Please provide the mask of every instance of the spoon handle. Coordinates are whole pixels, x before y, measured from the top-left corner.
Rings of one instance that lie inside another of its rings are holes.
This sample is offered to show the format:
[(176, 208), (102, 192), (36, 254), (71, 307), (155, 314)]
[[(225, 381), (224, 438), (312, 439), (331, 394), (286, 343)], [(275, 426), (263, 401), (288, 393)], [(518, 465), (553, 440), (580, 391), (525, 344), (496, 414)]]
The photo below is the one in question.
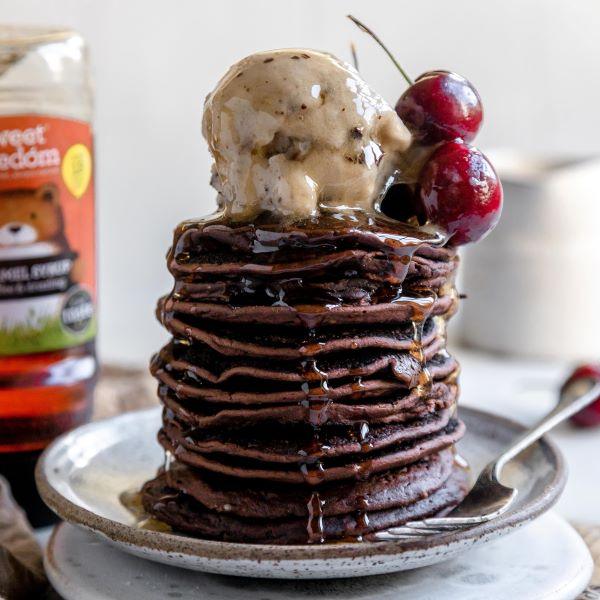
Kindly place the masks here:
[(556, 407), (534, 426), (515, 439), (513, 443), (495, 460), (495, 471), (497, 476), (505, 464), (549, 431), (590, 404), (600, 396), (600, 382), (593, 382), (590, 380), (591, 385), (585, 393), (564, 393)]

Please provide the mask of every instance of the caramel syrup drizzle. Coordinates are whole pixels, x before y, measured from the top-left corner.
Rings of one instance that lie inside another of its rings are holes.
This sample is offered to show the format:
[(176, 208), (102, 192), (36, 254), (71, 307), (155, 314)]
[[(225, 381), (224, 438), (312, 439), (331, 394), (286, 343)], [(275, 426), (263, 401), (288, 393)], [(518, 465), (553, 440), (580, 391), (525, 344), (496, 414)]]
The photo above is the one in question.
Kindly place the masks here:
[[(417, 360), (420, 368), (415, 385), (422, 397), (431, 389), (431, 374), (427, 368), (422, 342), (424, 326), (433, 306), (435, 295), (425, 290), (418, 290), (414, 296), (404, 296), (399, 282), (404, 280), (414, 253), (424, 243), (443, 245), (445, 236), (439, 232), (425, 232), (409, 228), (395, 233), (390, 229), (398, 227), (398, 223), (386, 223), (384, 218), (342, 215), (330, 215), (330, 223), (320, 222), (306, 227), (307, 231), (314, 229), (332, 232), (335, 227), (350, 225), (367, 234), (370, 245), (386, 252), (389, 258), (386, 274), (392, 290), (398, 290), (390, 297), (382, 296), (378, 301), (410, 304), (413, 315), (411, 319), (413, 333), (410, 355)], [(300, 404), (306, 411), (306, 422), (312, 430), (311, 440), (298, 452), (301, 457), (300, 470), (306, 483), (313, 488), (307, 503), (307, 534), (309, 543), (322, 543), (327, 542), (324, 529), (324, 511), (326, 503), (319, 490), (327, 469), (322, 460), (329, 448), (322, 439), (322, 427), (329, 419), (328, 412), (331, 405), (327, 374), (321, 370), (314, 356), (320, 345), (315, 339), (320, 318), (317, 313), (301, 313), (301, 307), (297, 307), (298, 315), (307, 329), (306, 341), (301, 350), (307, 358), (300, 363), (304, 396)], [(202, 246), (203, 229), (207, 228), (209, 238), (234, 241), (232, 248), (275, 257), (277, 252), (283, 249), (289, 231), (279, 231), (252, 225), (226, 231), (230, 224), (218, 213), (214, 218), (200, 222), (184, 222), (177, 228), (173, 245), (168, 256), (169, 268), (175, 277), (176, 283), (171, 298), (178, 300), (189, 278), (195, 276), (199, 267), (191, 257), (190, 249)], [(358, 499), (356, 514), (357, 532), (367, 531), (369, 524), (369, 499), (363, 496)], [(361, 458), (373, 450), (373, 445), (369, 438), (369, 424), (365, 421), (356, 422)], [(326, 247), (324, 240), (335, 250), (335, 234), (320, 234), (320, 242), (315, 244), (302, 241), (307, 250), (322, 252)], [(362, 459), (353, 466), (357, 478), (367, 477), (370, 473), (371, 461)], [(274, 286), (271, 294), (274, 306), (288, 306), (283, 290)], [(274, 276), (288, 267), (284, 262), (281, 266), (271, 259), (262, 272)], [(262, 277), (246, 277), (245, 292), (255, 294), (255, 280)], [(361, 378), (357, 377), (353, 385), (354, 396), (359, 398), (363, 388)], [(166, 304), (163, 322), (171, 321), (175, 317), (170, 304)], [(184, 337), (192, 340), (192, 328), (184, 324)], [(362, 541), (362, 535), (353, 536), (352, 541)], [(381, 225), (388, 226), (388, 231), (379, 231)], [(327, 311), (331, 307), (325, 306), (320, 312)]]
[[(327, 374), (319, 368), (316, 359), (312, 358), (301, 361), (303, 382), (301, 387), (306, 397), (300, 402), (307, 412), (306, 422), (312, 427), (312, 439), (299, 453), (306, 459), (300, 463), (300, 469), (307, 484), (316, 488), (311, 493), (307, 503), (308, 520), (307, 525), (308, 543), (322, 543), (327, 542), (324, 529), (324, 510), (326, 503), (317, 489), (323, 479), (326, 469), (321, 459), (328, 448), (321, 440), (322, 435), (321, 428), (328, 420), (327, 413), (332, 401), (328, 395), (329, 390)], [(434, 293), (421, 291), (417, 297), (399, 296), (394, 301), (409, 303), (414, 311), (411, 321), (413, 333), (410, 351), (410, 355), (418, 361), (419, 371), (415, 387), (422, 398), (430, 392), (432, 381), (431, 373), (427, 367), (423, 344), (423, 334), (425, 323), (430, 314), (436, 298)], [(367, 531), (369, 526), (368, 498), (361, 496), (358, 500), (358, 506), (355, 515), (357, 532)], [(360, 443), (362, 457), (373, 450), (373, 445), (369, 438), (369, 423), (361, 420), (357, 424), (357, 437)], [(315, 328), (308, 328), (307, 340), (303, 347), (304, 353), (311, 354), (320, 347), (315, 340)], [(372, 461), (364, 459), (354, 465), (357, 478), (368, 477)], [(363, 387), (361, 378), (357, 377), (352, 387), (355, 395), (360, 395)], [(346, 540), (362, 541), (363, 537), (361, 533)]]
[[(322, 481), (325, 471), (321, 458), (328, 448), (321, 440), (321, 426), (328, 420), (327, 411), (331, 401), (328, 395), (329, 391), (327, 374), (319, 369), (315, 359), (308, 359), (301, 362), (303, 380), (302, 389), (306, 397), (301, 401), (301, 405), (306, 409), (306, 420), (312, 431), (312, 435), (308, 444), (299, 452), (305, 459), (300, 465), (301, 472), (307, 484), (314, 487)], [(307, 504), (308, 518), (307, 529), (308, 543), (325, 543), (323, 515), (324, 502), (321, 498), (318, 491), (314, 490), (311, 494)], [(309, 340), (314, 337), (314, 329), (309, 329)]]

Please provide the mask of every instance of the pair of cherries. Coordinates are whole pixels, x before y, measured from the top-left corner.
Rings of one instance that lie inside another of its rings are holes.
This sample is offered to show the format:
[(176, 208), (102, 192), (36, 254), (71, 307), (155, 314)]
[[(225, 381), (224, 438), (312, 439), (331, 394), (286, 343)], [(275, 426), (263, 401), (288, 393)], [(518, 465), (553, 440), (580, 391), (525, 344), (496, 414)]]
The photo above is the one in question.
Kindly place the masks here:
[(420, 221), (428, 221), (443, 227), (449, 235), (452, 244), (461, 245), (480, 240), (494, 228), (500, 217), (503, 196), (501, 184), (493, 167), (483, 153), (469, 144), (475, 137), (481, 125), (483, 113), (480, 97), (472, 85), (463, 77), (447, 71), (432, 71), (422, 75), (402, 94), (395, 107), (397, 113), (411, 132), (415, 141), (421, 145), (435, 148), (422, 168), (415, 188), (399, 185), (392, 187), (382, 204), (382, 210), (390, 216), (404, 218), (412, 212)]
[[(422, 75), (401, 97), (396, 105), (396, 111), (418, 142), (425, 144), (439, 144), (422, 169), (419, 179), (420, 196), (412, 196), (413, 212), (421, 219), (425, 219), (443, 226), (452, 237), (452, 242), (456, 245), (477, 241), (491, 231), (498, 221), (502, 205), (502, 188), (493, 167), (481, 152), (468, 144), (475, 136), (482, 121), (482, 110), (480, 98), (469, 82), (460, 76), (445, 71), (436, 71)], [(600, 427), (600, 397), (571, 418), (573, 424), (580, 427)], [(582, 378), (600, 382), (600, 364), (584, 364), (575, 369), (564, 385), (563, 390)], [(411, 196), (404, 196), (404, 206), (411, 204)]]
[(416, 186), (401, 184), (392, 186), (381, 203), (381, 210), (390, 217), (405, 221), (415, 216), (421, 222), (429, 221), (445, 229), (453, 245), (460, 245), (478, 241), (490, 232), (498, 222), (502, 207), (502, 187), (495, 171), (488, 159), (477, 149), (469, 144), (475, 137), (481, 125), (483, 114), (481, 99), (472, 85), (464, 78), (452, 72), (438, 70), (424, 73), (414, 83), (376, 34), (351, 14), (348, 18), (377, 42), (396, 66), (409, 85), (396, 104), (395, 110), (412, 134), (415, 141), (420, 147), (432, 147), (432, 153), (422, 168)]

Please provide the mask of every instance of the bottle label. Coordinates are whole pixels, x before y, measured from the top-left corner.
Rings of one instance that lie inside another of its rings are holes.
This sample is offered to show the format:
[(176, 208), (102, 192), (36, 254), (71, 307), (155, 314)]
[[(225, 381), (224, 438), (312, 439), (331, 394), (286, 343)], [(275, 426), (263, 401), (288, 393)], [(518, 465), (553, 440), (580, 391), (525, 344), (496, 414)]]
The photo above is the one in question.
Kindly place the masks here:
[(0, 116), (0, 355), (13, 355), (60, 349), (80, 344), (94, 338), (96, 330), (95, 307), (95, 245), (92, 149), (92, 135), (90, 125), (81, 121), (37, 115)]

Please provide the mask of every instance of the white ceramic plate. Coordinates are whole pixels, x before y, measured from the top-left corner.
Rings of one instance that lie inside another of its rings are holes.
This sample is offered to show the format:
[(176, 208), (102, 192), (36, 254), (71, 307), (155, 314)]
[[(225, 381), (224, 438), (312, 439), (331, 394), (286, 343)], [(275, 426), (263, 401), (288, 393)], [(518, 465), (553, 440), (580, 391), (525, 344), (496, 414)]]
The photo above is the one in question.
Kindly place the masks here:
[[(548, 441), (540, 441), (505, 467), (503, 481), (519, 490), (518, 498), (511, 509), (494, 521), (465, 531), (410, 541), (289, 546), (240, 544), (204, 540), (182, 535), (152, 531), (136, 527), (134, 517), (120, 504), (119, 497), (122, 492), (138, 488), (153, 475), (163, 459), (163, 453), (155, 439), (160, 423), (160, 408), (124, 414), (108, 420), (86, 425), (57, 439), (42, 455), (36, 470), (37, 484), (43, 499), (63, 519), (96, 532), (127, 552), (160, 562), (206, 572), (243, 576), (281, 578), (321, 578), (350, 577), (395, 572), (437, 563), (512, 531), (546, 511), (557, 499), (565, 484), (565, 468), (559, 451)], [(522, 430), (522, 426), (490, 414), (464, 408), (459, 412), (469, 431), (458, 447), (476, 473)]]
[(339, 579), (327, 581), (286, 581), (234, 578), (183, 570), (129, 556), (99, 540), (97, 536), (68, 524), (58, 525), (45, 552), (45, 568), (52, 584), (65, 600), (194, 600), (200, 598), (219, 600), (307, 600), (317, 598), (324, 600), (395, 600), (399, 598), (459, 600), (479, 600), (483, 598), (498, 600), (516, 600), (526, 598), (540, 600), (563, 600), (575, 598), (585, 587), (591, 576), (593, 562), (585, 543), (573, 528), (561, 518), (551, 512), (513, 535), (502, 538), (441, 564), (411, 571), (357, 579)]

